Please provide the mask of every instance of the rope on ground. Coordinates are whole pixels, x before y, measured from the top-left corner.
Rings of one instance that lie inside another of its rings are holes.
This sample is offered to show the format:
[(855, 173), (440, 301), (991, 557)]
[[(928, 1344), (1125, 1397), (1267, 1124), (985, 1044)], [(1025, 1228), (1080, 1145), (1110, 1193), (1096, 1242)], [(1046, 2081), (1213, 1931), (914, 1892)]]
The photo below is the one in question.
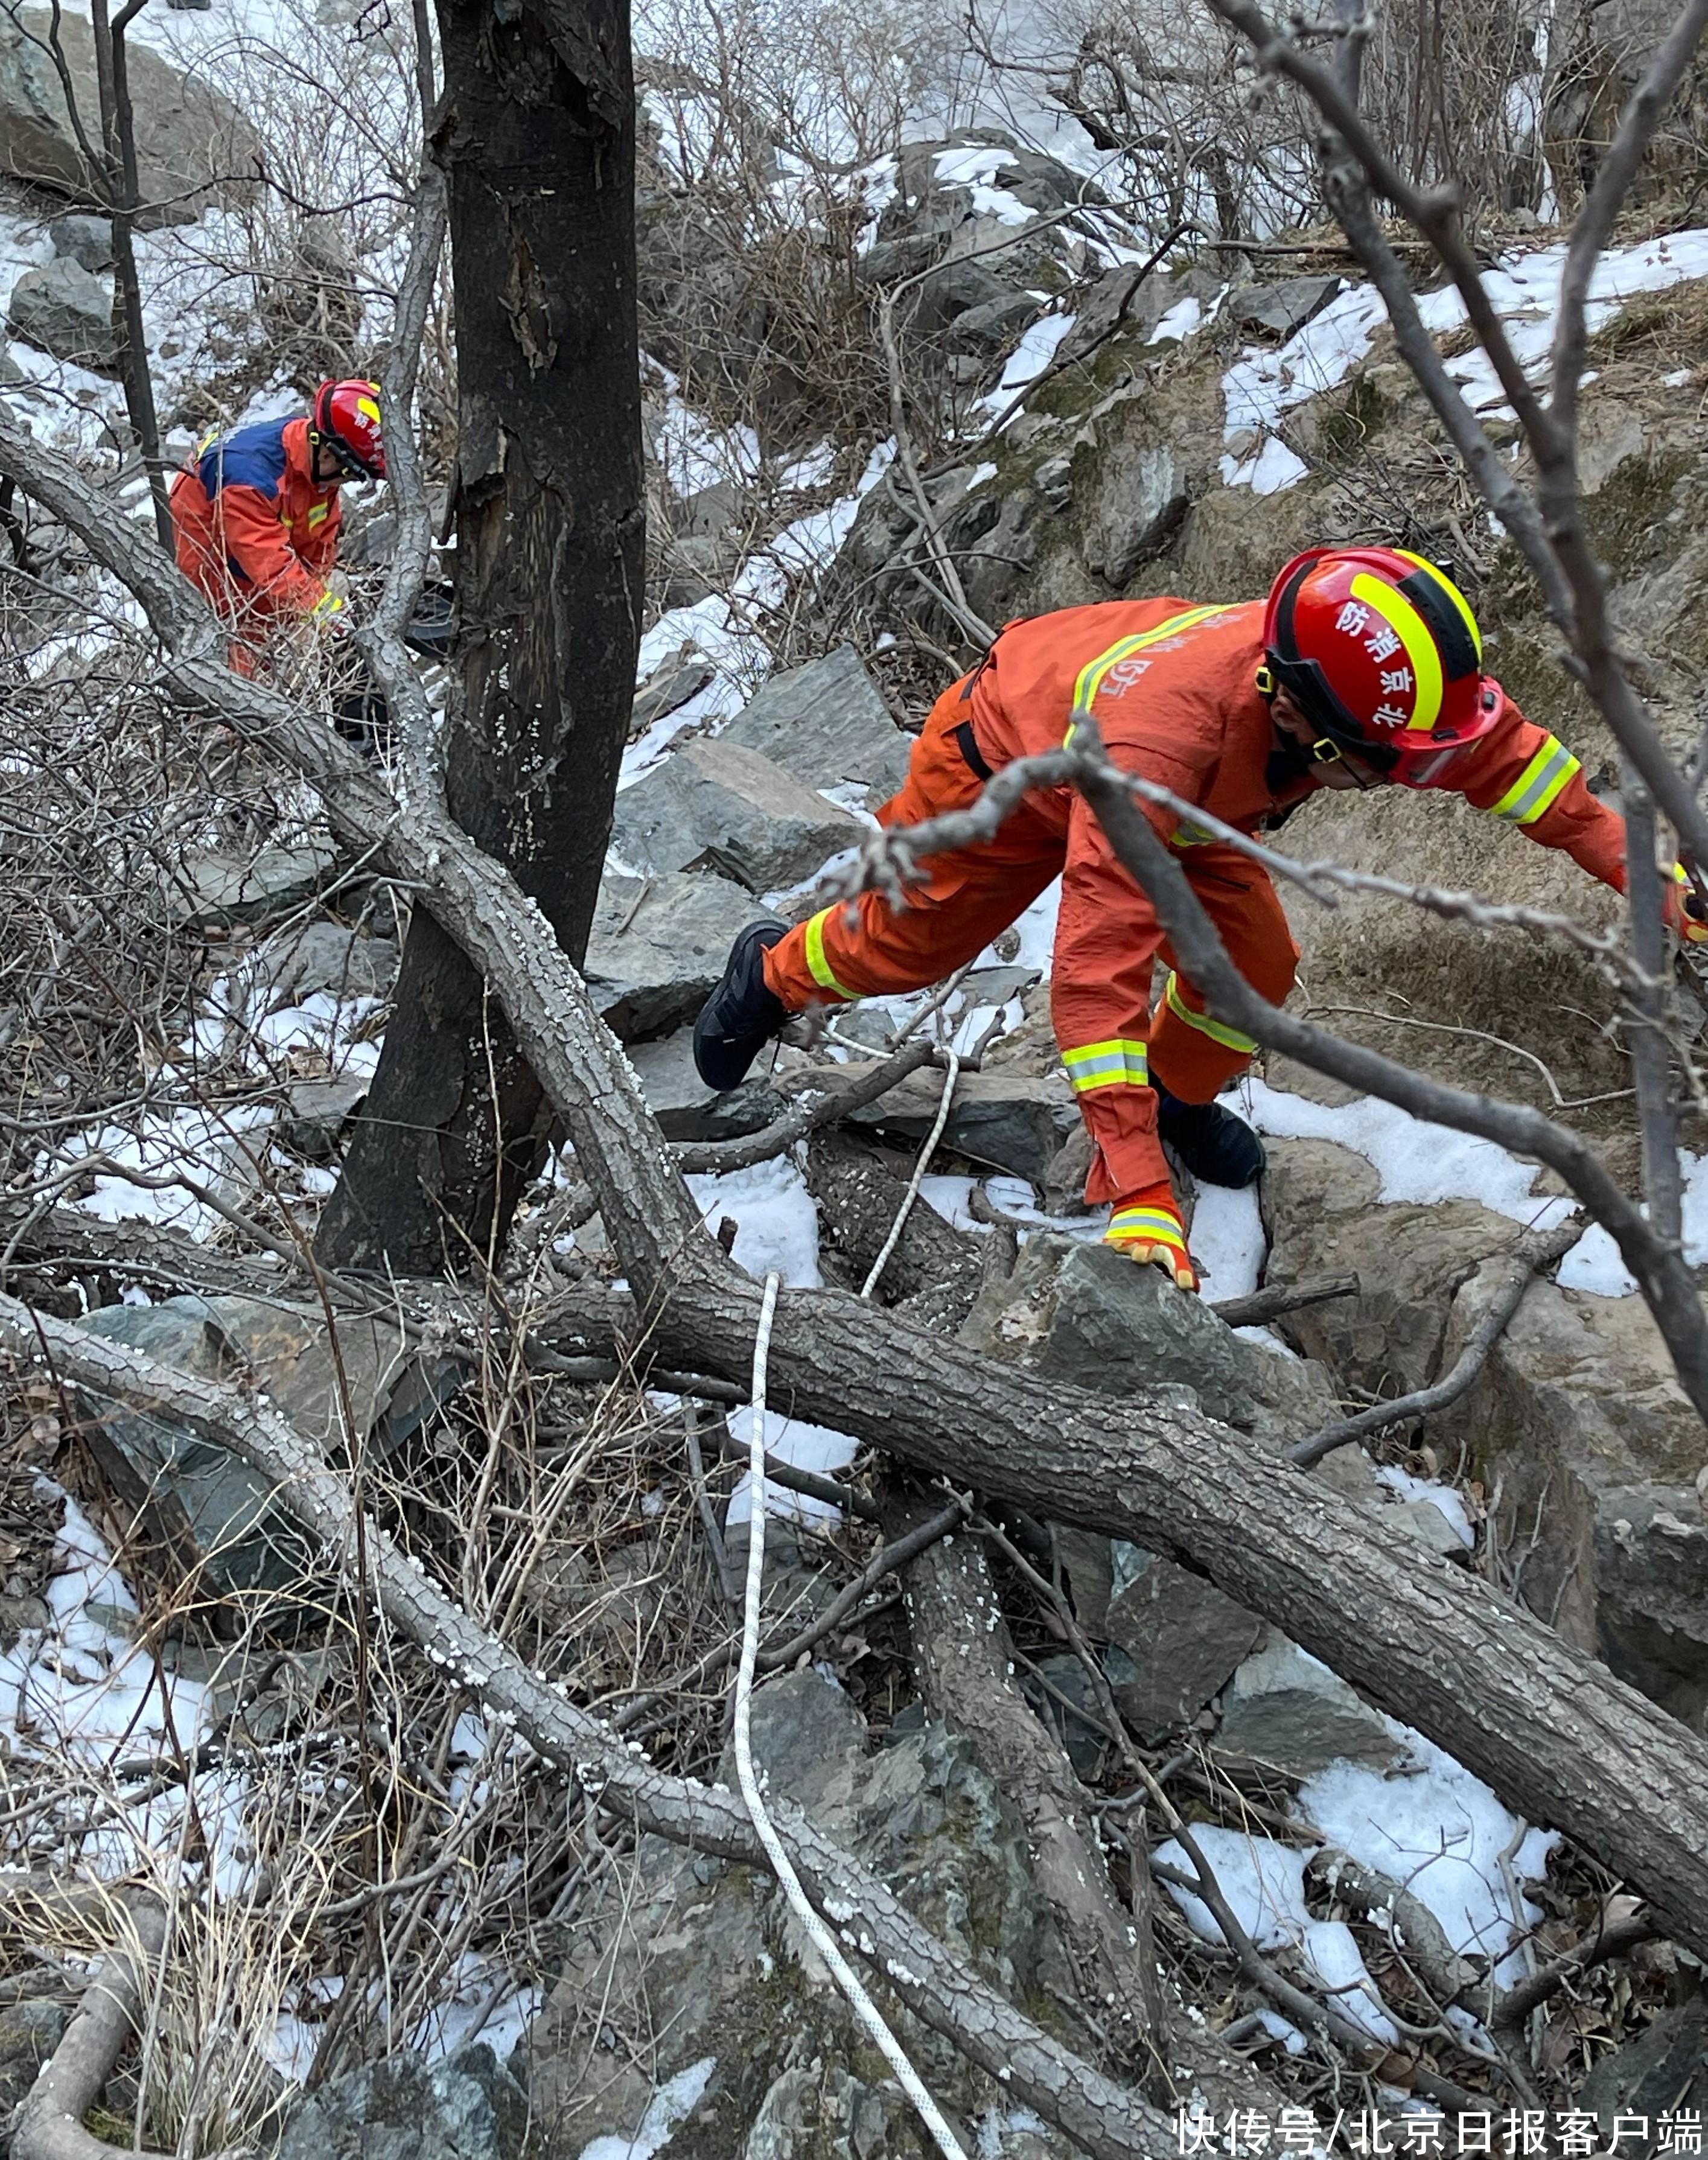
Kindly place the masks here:
[[(750, 1722), (751, 1699), (760, 1641), (766, 1519), (765, 1414), (766, 1368), (780, 1278), (774, 1271), (766, 1275), (752, 1364), (750, 1458), (750, 1529), (741, 1656), (736, 1681), (734, 1737), (738, 1784), (755, 1830), (792, 1908), (868, 2034), (880, 2050), (945, 2160), (967, 2160), (964, 2150), (821, 1917), (812, 1907), (765, 1808), (752, 1761)], [(951, 1059), (951, 1086), (956, 1065)]]
[(885, 1265), (896, 1249), (921, 1185), (933, 1153), (947, 1123), (961, 1067), (960, 1057), (952, 1046), (947, 1051), (947, 1071), (937, 1116), (922, 1146), (906, 1190), (886, 1238), (875, 1260), (859, 1293), (862, 1299), (871, 1298)]

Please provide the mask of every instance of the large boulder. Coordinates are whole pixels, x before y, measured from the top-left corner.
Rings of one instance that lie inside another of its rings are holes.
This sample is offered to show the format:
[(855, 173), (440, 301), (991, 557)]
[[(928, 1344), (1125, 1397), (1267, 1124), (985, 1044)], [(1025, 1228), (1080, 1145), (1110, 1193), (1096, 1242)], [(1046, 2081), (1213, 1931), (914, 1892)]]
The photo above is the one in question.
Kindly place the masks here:
[(820, 659), (771, 678), (738, 716), (720, 730), (718, 739), (761, 753), (812, 789), (863, 791), (868, 804), (875, 806), (898, 789), (907, 769), (911, 740), (896, 725), (854, 647), (844, 643)]
[(428, 2064), (408, 2052), (390, 2055), (331, 2080), (301, 2102), (278, 2148), (277, 2160), (519, 2160), (529, 2131), (527, 2097), (486, 2046), (476, 2043), (439, 2063)]
[(767, 757), (727, 738), (690, 741), (618, 796), (610, 843), (614, 853), (626, 866), (652, 875), (706, 867), (728, 875), (757, 894), (790, 888), (814, 875), (829, 858), (854, 846), (863, 831), (859, 821)]
[(111, 372), (117, 366), (118, 346), (112, 319), (112, 295), (101, 280), (72, 258), (60, 256), (49, 264), (26, 271), (13, 287), (8, 309), (8, 325), (13, 335), (55, 358), (99, 372)]
[(1114, 1548), (1119, 1587), (1108, 1608), (1104, 1632), (1125, 1658), (1108, 1666), (1113, 1690), (1124, 1716), (1147, 1742), (1191, 1721), (1216, 1695), (1262, 1633), (1263, 1622), (1203, 1579), (1163, 1558), (1119, 1541)]
[(1276, 1630), (1269, 1629), (1261, 1645), (1239, 1664), (1226, 1690), (1216, 1743), (1219, 1751), (1305, 1778), (1335, 1761), (1349, 1758), (1386, 1769), (1405, 1752), (1383, 1719), (1327, 1668)]
[(735, 934), (748, 923), (766, 915), (765, 906), (740, 885), (709, 872), (641, 877), (608, 870), (601, 884), (583, 972), (602, 1017), (623, 1041), (642, 1041), (668, 1034), (693, 1020), (721, 975)]
[(1105, 458), (1093, 454), (1084, 459), (1095, 493), (1085, 524), (1083, 548), (1086, 569), (1114, 587), (1123, 587), (1138, 567), (1163, 551), (1184, 518), (1189, 502), (1186, 472), (1174, 449), (1166, 444), (1122, 444), (1119, 454)]
[(115, 264), (112, 221), (108, 217), (70, 212), (50, 221), (48, 232), (56, 256), (70, 258), (92, 274), (112, 271)]
[[(134, 39), (127, 45), (127, 73), (133, 106), (143, 226), (191, 221), (209, 201), (235, 205), (254, 195), (262, 150), (260, 137), (232, 103), (201, 77), (186, 73)], [(100, 110), (92, 34), (87, 20), (71, 11), (26, 7), (0, 10), (0, 172), (96, 205), (102, 200), (88, 168), (50, 46), (56, 35), (86, 137), (98, 138)]]
[[(1502, 1551), (1523, 1557), (1522, 1593), (1531, 1608), (1697, 1731), (1708, 1729), (1708, 1529), (1695, 1486), (1703, 1456), (1701, 1425), (1679, 1387), (1653, 1321), (1638, 1298), (1605, 1299), (1541, 1280), (1532, 1285), (1472, 1390), (1430, 1424), (1433, 1443), (1447, 1456), (1461, 1447), (1498, 1505), (1494, 1519)], [(1457, 1356), (1506, 1273), (1498, 1260), (1482, 1267), (1456, 1298), (1441, 1357), (1444, 1369)]]
[[(810, 2153), (923, 2155), (925, 2148), (894, 2082), (874, 2074), (872, 2052), (766, 1873), (669, 1847), (647, 1835), (626, 1868), (585, 1899), (565, 1929), (561, 1977), (515, 2060), (527, 2069), (532, 2114), (544, 2150), (575, 2155), (609, 2137), (620, 2152), (660, 2125), (654, 2086), (677, 2097), (681, 2112), (668, 2147), (672, 2160), (729, 2160), (740, 2154), (806, 2160)], [(754, 1762), (774, 1801), (795, 1801), (840, 1846), (864, 1862), (971, 1968), (1019, 2000), (1065, 1985), (1060, 1946), (1029, 1871), (1025, 1828), (1012, 1805), (942, 1726), (918, 1728), (873, 1754), (858, 1710), (836, 1685), (810, 1668), (771, 1680), (754, 1699)], [(882, 2007), (934, 2095), (965, 2123), (1010, 2108), (1000, 2085), (973, 2072), (945, 2040), (916, 2023), (877, 1976), (873, 1983)], [(1068, 2148), (1053, 2137), (1036, 2149), (1055, 2157)]]
[(1134, 1399), (1194, 1402), (1210, 1416), (1266, 1440), (1282, 1443), (1313, 1432), (1336, 1414), (1334, 1389), (1321, 1368), (1240, 1337), (1197, 1297), (1179, 1291), (1158, 1269), (1139, 1267), (1112, 1248), (1052, 1235), (1035, 1236), (1024, 1248), (1011, 1278), (982, 1292), (964, 1332), (974, 1347), (1024, 1363), (1046, 1378)]
[[(1050, 1164), (1079, 1121), (1068, 1083), (1059, 1073), (1034, 1077), (999, 1067), (960, 1076), (942, 1136), (945, 1145), (984, 1166), (1010, 1172), (1040, 1186)], [(918, 1143), (932, 1129), (942, 1103), (942, 1076), (923, 1071), (910, 1076), (874, 1103), (853, 1114), (852, 1121), (901, 1142)]]
[(1270, 1244), (1264, 1281), (1281, 1288), (1325, 1274), (1357, 1273), (1360, 1295), (1304, 1309), (1287, 1318), (1284, 1330), (1299, 1348), (1331, 1368), (1342, 1387), (1391, 1396), (1426, 1385), (1438, 1368), (1451, 1307), (1458, 1291), (1487, 1258), (1511, 1251), (1523, 1226), (1466, 1199), (1420, 1205), (1379, 1202), (1379, 1173), (1364, 1156), (1330, 1141), (1273, 1139), (1266, 1143), (1265, 1210)]
[[(257, 1297), (182, 1295), (146, 1306), (108, 1306), (88, 1316), (89, 1331), (200, 1378), (240, 1383), (268, 1399), (317, 1452), (335, 1456), (365, 1440), (383, 1456), (402, 1444), (460, 1374), (460, 1367), (438, 1358), (423, 1366), (400, 1327), (382, 1317), (340, 1314), (335, 1350), (322, 1312)], [(104, 1484), (178, 1560), (204, 1596), (236, 1598), (262, 1591), (270, 1602), (302, 1597), (324, 1571), (315, 1543), (277, 1502), (272, 1485), (229, 1452), (169, 1418), (94, 1397), (83, 1436)]]

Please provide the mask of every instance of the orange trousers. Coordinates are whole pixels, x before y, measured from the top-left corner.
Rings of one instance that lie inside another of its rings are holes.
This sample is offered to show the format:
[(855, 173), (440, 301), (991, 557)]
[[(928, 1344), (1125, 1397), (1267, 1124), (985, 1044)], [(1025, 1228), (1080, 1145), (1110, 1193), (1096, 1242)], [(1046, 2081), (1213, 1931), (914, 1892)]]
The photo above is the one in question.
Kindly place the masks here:
[[(1119, 1204), (1166, 1180), (1151, 1074), (1182, 1101), (1208, 1102), (1247, 1066), (1256, 1046), (1209, 1016), (1194, 985), (1172, 971), (1152, 1006), (1155, 960), (1175, 963), (1148, 901), (1112, 859), (1082, 802), (1065, 789), (1029, 795), (989, 842), (932, 855), (900, 910), (874, 890), (833, 905), (789, 931), (765, 957), (766, 983), (788, 1011), (927, 988), (969, 961), (1015, 922), (1058, 875), (1064, 879), (1051, 978), (1051, 1020), (1094, 1150), (1086, 1199)], [(1181, 847), (1182, 865), (1239, 970), (1266, 999), (1280, 1004), (1291, 988), (1297, 954), (1279, 898), (1264, 870), (1234, 849), (1215, 843)], [(914, 747), (905, 784), (877, 815), (884, 827), (906, 827), (971, 805), (984, 786), (954, 736), (973, 710), (959, 683), (940, 698)]]

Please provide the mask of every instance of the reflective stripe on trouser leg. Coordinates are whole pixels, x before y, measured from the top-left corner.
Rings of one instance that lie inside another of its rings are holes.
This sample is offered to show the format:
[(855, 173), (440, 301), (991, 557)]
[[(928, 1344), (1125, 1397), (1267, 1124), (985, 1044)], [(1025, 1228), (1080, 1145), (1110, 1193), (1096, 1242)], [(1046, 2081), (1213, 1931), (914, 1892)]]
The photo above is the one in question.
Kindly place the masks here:
[(1227, 1049), (1249, 1059), (1259, 1047), (1254, 1040), (1203, 1012), (1187, 1006), (1181, 990), (1177, 974), (1171, 971), (1165, 987), (1165, 997), (1167, 1008), (1186, 1025)]
[(828, 917), (847, 903), (839, 901), (812, 916), (805, 926), (804, 938), (805, 958), (813, 981), (818, 988), (843, 1000), (853, 1000), (859, 994), (845, 987), (837, 978), (826, 955), (824, 947), (824, 930)]
[(1490, 807), (1491, 814), (1523, 827), (1533, 823), (1548, 810), (1581, 769), (1581, 761), (1566, 750), (1556, 737), (1550, 735), (1524, 769), (1513, 786)]
[(1147, 1086), (1148, 1083), (1147, 1045), (1141, 1040), (1115, 1038), (1062, 1050), (1062, 1061), (1074, 1093), (1080, 1095), (1114, 1085)]

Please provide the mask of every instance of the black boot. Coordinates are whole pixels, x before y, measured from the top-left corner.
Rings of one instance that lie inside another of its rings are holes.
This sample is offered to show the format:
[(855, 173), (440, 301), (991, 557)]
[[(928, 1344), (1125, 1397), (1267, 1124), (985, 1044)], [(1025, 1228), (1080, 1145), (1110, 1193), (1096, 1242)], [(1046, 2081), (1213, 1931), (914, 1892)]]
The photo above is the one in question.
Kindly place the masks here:
[(770, 918), (749, 925), (735, 939), (722, 978), (699, 1014), (692, 1035), (696, 1067), (704, 1084), (720, 1093), (739, 1086), (763, 1046), (782, 1031), (791, 1016), (765, 983), (763, 954), (787, 932), (787, 923)]
[(1153, 1079), (1159, 1103), (1158, 1135), (1197, 1180), (1202, 1183), (1237, 1189), (1250, 1186), (1261, 1176), (1266, 1158), (1260, 1141), (1249, 1124), (1217, 1103), (1198, 1104), (1184, 1103)]

